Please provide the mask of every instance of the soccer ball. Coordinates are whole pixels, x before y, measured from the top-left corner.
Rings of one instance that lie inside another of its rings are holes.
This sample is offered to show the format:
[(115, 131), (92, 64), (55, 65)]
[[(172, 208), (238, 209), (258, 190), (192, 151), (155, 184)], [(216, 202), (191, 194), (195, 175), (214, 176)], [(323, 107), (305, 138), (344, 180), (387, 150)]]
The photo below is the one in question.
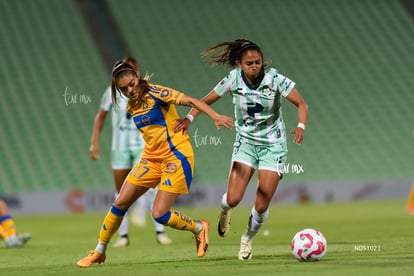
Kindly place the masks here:
[(311, 261), (318, 261), (322, 259), (326, 253), (327, 249), (327, 242), (325, 238), (322, 233), (314, 229), (306, 228), (296, 233), (292, 240), (291, 245), (292, 254), (297, 260), (302, 261), (310, 262)]

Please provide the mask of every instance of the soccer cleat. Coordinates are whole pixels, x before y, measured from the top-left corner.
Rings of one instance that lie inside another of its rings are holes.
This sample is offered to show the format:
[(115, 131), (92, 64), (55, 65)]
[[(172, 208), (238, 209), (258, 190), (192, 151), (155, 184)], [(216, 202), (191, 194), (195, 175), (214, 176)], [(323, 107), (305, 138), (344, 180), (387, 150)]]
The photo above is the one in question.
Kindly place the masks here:
[(85, 257), (77, 262), (77, 266), (81, 268), (86, 268), (90, 267), (95, 263), (96, 263), (100, 264), (105, 262), (106, 256), (107, 255), (103, 254), (100, 253), (96, 250), (92, 250), (88, 251), (88, 256)]
[(172, 240), (168, 237), (166, 233), (162, 232), (161, 233), (157, 233), (156, 235), (156, 239), (159, 244), (164, 245), (168, 245), (172, 243)]
[(249, 240), (243, 235), (241, 238), (240, 250), (238, 256), (239, 260), (250, 260), (252, 257), (252, 240)]
[(121, 247), (125, 247), (129, 245), (129, 238), (127, 237), (122, 236), (117, 239), (117, 240), (113, 245), (113, 247), (117, 248)]
[(12, 235), (14, 236), (9, 236), (9, 237), (5, 239), (6, 247), (9, 248), (17, 248), (22, 246), (23, 244), (22, 240), (16, 235)]
[(24, 233), (22, 234), (18, 234), (17, 236), (20, 241), (22, 246), (26, 244), (31, 238), (31, 234), (29, 233)]
[(200, 220), (200, 221), (202, 224), (202, 229), (199, 233), (194, 235), (194, 236), (196, 240), (196, 244), (197, 256), (200, 258), (204, 256), (205, 255), (208, 248), (209, 242), (208, 234), (209, 232), (209, 225), (208, 221), (204, 220)]
[(227, 235), (230, 230), (231, 218), (231, 209), (227, 210), (227, 212), (226, 212), (223, 210), (221, 211), (220, 216), (218, 222), (218, 232), (219, 236), (224, 237)]

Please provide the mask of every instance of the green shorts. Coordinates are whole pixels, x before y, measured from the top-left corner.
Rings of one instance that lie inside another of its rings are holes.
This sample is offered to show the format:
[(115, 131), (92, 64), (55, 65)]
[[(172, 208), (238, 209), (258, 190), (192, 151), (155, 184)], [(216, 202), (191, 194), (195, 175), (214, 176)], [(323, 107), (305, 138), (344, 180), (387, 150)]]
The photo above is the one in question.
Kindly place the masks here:
[(239, 137), (235, 142), (233, 147), (232, 162), (239, 162), (249, 166), (255, 169), (264, 170), (268, 170), (277, 172), (283, 175), (288, 151), (286, 142), (284, 143), (268, 145), (256, 145), (247, 143), (242, 140)]
[(130, 150), (124, 151), (116, 150), (112, 150), (111, 157), (112, 169), (117, 170), (129, 169), (133, 168), (135, 164), (139, 161), (141, 155), (141, 151), (140, 150), (134, 151)]

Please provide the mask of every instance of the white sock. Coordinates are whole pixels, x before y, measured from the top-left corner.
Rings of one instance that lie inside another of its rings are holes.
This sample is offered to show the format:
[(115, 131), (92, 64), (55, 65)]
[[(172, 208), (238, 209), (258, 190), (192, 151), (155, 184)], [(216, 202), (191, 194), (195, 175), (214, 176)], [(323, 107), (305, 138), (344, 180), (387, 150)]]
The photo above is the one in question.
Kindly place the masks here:
[(250, 240), (257, 234), (269, 215), (269, 210), (267, 210), (263, 213), (258, 213), (253, 206), (249, 219), (249, 221), (247, 227), (246, 233), (243, 235)]
[(199, 221), (197, 221), (196, 224), (196, 226), (193, 232), (194, 234), (198, 234), (202, 229), (203, 226), (201, 222)]
[(165, 229), (164, 225), (157, 222), (156, 222), (154, 218), (152, 218), (152, 219), (154, 226), (156, 232), (164, 232), (165, 230)]
[(106, 252), (107, 244), (103, 244), (99, 242), (98, 243), (95, 249), (96, 250), (101, 254), (104, 254)]
[(221, 206), (222, 208), (225, 212), (231, 209), (232, 208), (228, 205), (227, 200), (227, 193), (226, 193), (224, 194), (223, 194), (221, 202)]
[(118, 228), (118, 233), (120, 237), (123, 236), (128, 235), (128, 211), (124, 216), (120, 225), (119, 230)]
[(144, 220), (145, 220), (147, 212), (147, 202), (145, 194), (143, 195), (135, 201), (134, 208), (135, 215), (136, 215)]
[[(144, 196), (145, 196), (147, 203), (147, 209), (152, 213), (154, 201), (158, 190), (158, 185), (157, 187), (153, 189), (149, 189), (145, 194)], [(151, 216), (154, 225), (155, 231), (156, 232), (164, 232), (165, 230), (165, 226), (155, 221), (155, 219)]]

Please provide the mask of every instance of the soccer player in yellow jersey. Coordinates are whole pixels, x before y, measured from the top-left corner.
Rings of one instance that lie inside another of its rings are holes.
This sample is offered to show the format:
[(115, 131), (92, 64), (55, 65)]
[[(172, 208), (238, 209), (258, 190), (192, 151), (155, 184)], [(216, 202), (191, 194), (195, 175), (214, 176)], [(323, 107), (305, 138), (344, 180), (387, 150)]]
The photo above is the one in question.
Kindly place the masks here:
[(182, 132), (174, 132), (176, 121), (180, 118), (174, 105), (182, 105), (196, 108), (213, 119), (218, 130), (222, 126), (231, 129), (234, 123), (232, 118), (218, 114), (206, 104), (197, 99), (193, 98), (173, 89), (159, 85), (150, 84), (146, 78), (141, 78), (133, 67), (125, 62), (119, 61), (114, 66), (112, 72), (112, 99), (116, 107), (116, 94), (120, 93), (129, 99), (128, 110), (145, 141), (144, 149), (140, 159), (126, 178), (118, 196), (105, 217), (100, 232), (98, 244), (94, 250), (90, 250), (88, 256), (78, 261), (77, 266), (83, 268), (90, 267), (95, 263), (103, 263), (106, 258), (105, 252), (112, 236), (117, 230), (125, 214), (130, 206), (149, 189), (153, 189), (160, 183), (152, 211), (152, 216), (157, 222), (179, 230), (191, 231), (195, 235), (197, 256), (202, 258), (207, 250), (209, 241), (208, 237), (209, 223), (205, 220), (196, 220), (170, 208), (181, 194), (188, 194), (193, 175), (194, 165), (194, 156), (189, 136)]
[[(92, 134), (90, 152), (90, 156), (92, 160), (97, 160), (100, 154), (99, 139), (108, 113), (111, 113), (112, 131), (111, 162), (112, 170), (115, 182), (116, 196), (120, 190), (125, 179), (132, 168), (139, 159), (144, 146), (144, 141), (140, 132), (138, 131), (127, 110), (128, 99), (119, 93), (116, 96), (117, 107), (114, 107), (112, 103), (111, 86), (109, 86), (103, 95), (99, 111), (95, 117)], [(130, 241), (128, 234), (128, 213), (132, 211), (132, 222), (136, 222), (140, 219), (145, 221), (145, 217), (148, 211), (152, 208), (157, 188), (150, 190), (137, 200), (132, 208), (125, 214), (122, 222), (118, 230), (118, 238), (113, 244), (114, 247), (121, 247), (128, 246)], [(157, 243), (166, 245), (172, 242), (164, 230), (164, 225), (160, 224), (153, 220), (156, 236)], [(137, 69), (138, 76), (140, 71), (139, 65), (133, 57), (127, 57), (122, 60)]]
[(30, 233), (18, 234), (15, 225), (14, 221), (10, 213), (6, 202), (0, 199), (0, 236), (5, 242), (7, 248), (15, 248), (22, 247), (31, 237)]

